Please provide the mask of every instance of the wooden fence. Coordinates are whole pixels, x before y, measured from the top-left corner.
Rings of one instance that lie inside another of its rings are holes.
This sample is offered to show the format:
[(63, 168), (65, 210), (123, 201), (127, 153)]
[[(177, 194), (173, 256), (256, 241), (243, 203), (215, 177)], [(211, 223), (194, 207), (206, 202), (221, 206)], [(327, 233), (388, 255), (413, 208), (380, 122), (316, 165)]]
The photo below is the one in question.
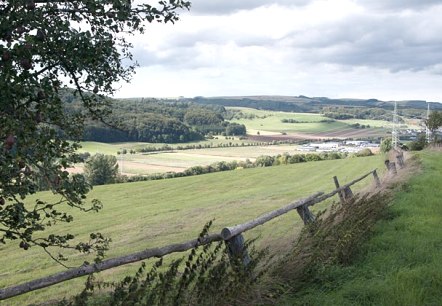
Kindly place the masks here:
[[(319, 192), (300, 200), (295, 201), (279, 209), (267, 213), (255, 219), (242, 224), (223, 228), (221, 232), (208, 235), (201, 239), (195, 239), (184, 242), (157, 248), (148, 249), (135, 253), (115, 258), (105, 260), (99, 263), (84, 265), (80, 267), (71, 269), (11, 287), (0, 289), (0, 300), (6, 299), (72, 279), (131, 263), (155, 257), (159, 258), (172, 253), (186, 251), (201, 245), (224, 240), (231, 255), (242, 255), (244, 264), (248, 264), (250, 260), (248, 254), (244, 253), (244, 239), (242, 233), (267, 222), (292, 210), (296, 209), (304, 224), (314, 222), (315, 218), (314, 214), (308, 208), (337, 194), (342, 203), (346, 202), (354, 195), (350, 187), (373, 174), (374, 183), (377, 188), (381, 187), (381, 183), (376, 169), (342, 186), (340, 186), (336, 175), (333, 179), (337, 188), (326, 194)], [(394, 175), (398, 173), (394, 162), (384, 161), (389, 174)], [(397, 155), (399, 165), (404, 166), (404, 162), (403, 155)]]

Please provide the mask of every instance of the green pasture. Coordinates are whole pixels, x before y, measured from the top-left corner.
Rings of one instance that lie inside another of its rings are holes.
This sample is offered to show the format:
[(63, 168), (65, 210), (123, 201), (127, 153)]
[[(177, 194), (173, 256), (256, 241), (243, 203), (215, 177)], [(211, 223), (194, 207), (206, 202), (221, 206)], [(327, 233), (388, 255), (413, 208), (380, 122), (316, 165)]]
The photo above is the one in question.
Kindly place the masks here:
[[(219, 231), (225, 226), (241, 223), (318, 191), (329, 191), (334, 189), (333, 176), (337, 175), (342, 183), (348, 182), (375, 168), (383, 170), (383, 157), (379, 155), (370, 157), (305, 163), (264, 168), (243, 169), (197, 176), (156, 181), (111, 185), (95, 187), (88, 199), (99, 198), (104, 204), (104, 208), (98, 213), (81, 213), (73, 210), (75, 221), (69, 224), (58, 224), (52, 230), (58, 233), (72, 233), (78, 235), (79, 239), (87, 239), (89, 232), (100, 232), (112, 238), (111, 250), (107, 254), (108, 258), (126, 254), (149, 248), (180, 242), (196, 237), (203, 225), (209, 220), (215, 219), (212, 231)], [(18, 241), (0, 246), (0, 287), (9, 286), (64, 270), (50, 259), (41, 249), (32, 248), (27, 251), (18, 248)], [(302, 222), (296, 212), (292, 212), (246, 233), (247, 238), (260, 236), (260, 246), (278, 244), (288, 247), (302, 226)], [(21, 305), (69, 296), (78, 292), (84, 282), (83, 278), (74, 280), (8, 300), (0, 305)], [(135, 264), (127, 267), (114, 269), (101, 273), (99, 278), (109, 280), (121, 279), (128, 271), (132, 272), (139, 264)], [(75, 255), (68, 265), (78, 265), (86, 260), (90, 261), (92, 257)], [(28, 199), (29, 203), (36, 199), (54, 199), (53, 195), (46, 191)], [(354, 191), (374, 184), (370, 177), (354, 186)], [(325, 207), (329, 201), (314, 207), (314, 211)]]
[(246, 114), (252, 114), (256, 116), (262, 118), (255, 118), (258, 119), (266, 119), (264, 117), (273, 117), (279, 119), (279, 120), (284, 119), (293, 119), (299, 121), (313, 122), (317, 122), (323, 119), (328, 119), (320, 114), (314, 113), (302, 113), (284, 112), (280, 111), (260, 110), (251, 108), (239, 107), (227, 107), (227, 109), (238, 110)]
[[(331, 119), (320, 114), (306, 113), (295, 113), (272, 111), (258, 110), (247, 108), (232, 107), (231, 109), (235, 109), (247, 114), (254, 114), (256, 117), (252, 119), (246, 119), (244, 118), (231, 120), (231, 121), (245, 125), (250, 134), (255, 134), (259, 131), (264, 136), (267, 132), (274, 133), (298, 133), (313, 134), (342, 132), (347, 133), (352, 130), (360, 132), (364, 132), (364, 130), (354, 128), (349, 125), (357, 123), (364, 125), (369, 125), (373, 128), (387, 127), (391, 126), (387, 121), (375, 120), (353, 119), (349, 120), (337, 120), (333, 122), (320, 122), (323, 120), (329, 120)], [(282, 119), (290, 119), (298, 121), (300, 123), (283, 123)]]
[(388, 218), (382, 220), (376, 225), (373, 236), (367, 241), (361, 243), (359, 252), (350, 264), (342, 265), (335, 265), (321, 270), (320, 275), (311, 277), (312, 281), (307, 281), (302, 289), (298, 290), (281, 301), (280, 305), (378, 305), (382, 306), (423, 305), (441, 305), (442, 297), (442, 194), (441, 190), (442, 180), (442, 156), (441, 151), (424, 151), (417, 154), (422, 163), (423, 171), (417, 173), (406, 183), (396, 190), (393, 202), (388, 209)]
[(119, 151), (122, 146), (126, 147), (127, 146), (134, 146), (137, 144), (135, 143), (118, 143), (116, 144), (96, 142), (89, 141), (87, 142), (81, 142), (81, 147), (78, 152), (88, 152), (92, 154), (96, 154), (98, 153), (110, 155), (117, 155), (117, 151)]
[[(234, 122), (245, 125), (247, 129), (260, 131), (281, 132), (303, 132), (307, 133), (312, 132), (318, 132), (326, 130), (344, 128), (346, 124), (337, 122), (329, 123), (322, 123), (319, 121), (327, 119), (327, 118), (319, 114), (303, 113), (295, 113), (259, 110), (243, 108), (231, 108), (233, 109), (237, 109), (246, 114), (253, 114), (258, 117), (251, 119), (246, 119), (244, 118), (231, 120)], [(290, 119), (302, 122), (303, 123), (283, 123), (281, 119)]]

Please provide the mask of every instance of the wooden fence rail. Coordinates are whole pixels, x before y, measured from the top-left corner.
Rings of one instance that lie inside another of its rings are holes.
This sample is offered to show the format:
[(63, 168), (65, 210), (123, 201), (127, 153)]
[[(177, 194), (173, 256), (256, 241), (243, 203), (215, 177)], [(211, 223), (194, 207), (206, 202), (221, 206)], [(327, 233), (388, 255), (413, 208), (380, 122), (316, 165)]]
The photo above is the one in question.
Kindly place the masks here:
[[(326, 194), (319, 192), (308, 197), (291, 203), (279, 209), (272, 211), (246, 223), (224, 228), (220, 234), (211, 234), (201, 239), (195, 239), (158, 248), (147, 249), (139, 252), (115, 258), (105, 260), (99, 263), (84, 265), (80, 267), (71, 269), (14, 286), (0, 289), (0, 300), (6, 299), (32, 291), (43, 288), (72, 279), (131, 263), (155, 257), (161, 257), (168, 254), (187, 251), (197, 246), (224, 240), (228, 244), (229, 248), (232, 252), (241, 252), (244, 240), (241, 233), (263, 224), (292, 210), (296, 209), (303, 220), (305, 224), (314, 221), (314, 215), (309, 211), (308, 207), (323, 201), (337, 194), (347, 194), (351, 186), (371, 175), (373, 175), (376, 186), (380, 188), (380, 180), (379, 180), (376, 169)], [(248, 255), (244, 254), (244, 261), (245, 265), (249, 260)]]

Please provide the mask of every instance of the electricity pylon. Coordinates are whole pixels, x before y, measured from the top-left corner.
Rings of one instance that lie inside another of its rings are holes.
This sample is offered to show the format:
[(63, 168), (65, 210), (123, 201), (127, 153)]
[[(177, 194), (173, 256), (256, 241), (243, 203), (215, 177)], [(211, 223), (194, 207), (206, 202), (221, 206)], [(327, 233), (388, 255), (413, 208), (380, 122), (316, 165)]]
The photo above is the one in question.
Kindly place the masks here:
[(392, 146), (396, 151), (398, 148), (399, 139), (398, 130), (398, 125), (397, 106), (397, 102), (395, 102), (394, 107), (393, 119), (392, 138)]
[(426, 139), (427, 143), (430, 143), (431, 139), (431, 132), (429, 128), (428, 127), (428, 123), (427, 123), (429, 119), (430, 113), (430, 103), (427, 102), (427, 112), (426, 121), (427, 119), (426, 126)]

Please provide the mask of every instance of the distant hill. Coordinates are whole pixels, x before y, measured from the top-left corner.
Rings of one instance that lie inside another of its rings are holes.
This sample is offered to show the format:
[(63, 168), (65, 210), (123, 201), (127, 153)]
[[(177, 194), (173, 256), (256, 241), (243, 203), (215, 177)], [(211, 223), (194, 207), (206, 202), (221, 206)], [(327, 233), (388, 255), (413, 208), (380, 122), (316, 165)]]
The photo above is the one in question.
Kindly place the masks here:
[[(325, 107), (337, 107), (352, 108), (356, 107), (375, 108), (381, 108), (387, 110), (393, 110), (394, 106), (394, 101), (383, 101), (376, 99), (332, 99), (325, 97), (310, 97), (302, 96), (232, 96), (210, 97), (196, 97), (185, 100), (201, 104), (215, 104), (225, 106), (247, 107), (259, 109), (263, 109), (280, 111), (301, 112), (322, 112)], [(405, 113), (421, 114), (422, 115), (427, 108), (427, 101), (419, 100), (410, 100), (406, 101), (397, 101), (399, 110), (418, 110)], [(442, 103), (435, 102), (431, 104), (431, 109), (442, 110)]]

